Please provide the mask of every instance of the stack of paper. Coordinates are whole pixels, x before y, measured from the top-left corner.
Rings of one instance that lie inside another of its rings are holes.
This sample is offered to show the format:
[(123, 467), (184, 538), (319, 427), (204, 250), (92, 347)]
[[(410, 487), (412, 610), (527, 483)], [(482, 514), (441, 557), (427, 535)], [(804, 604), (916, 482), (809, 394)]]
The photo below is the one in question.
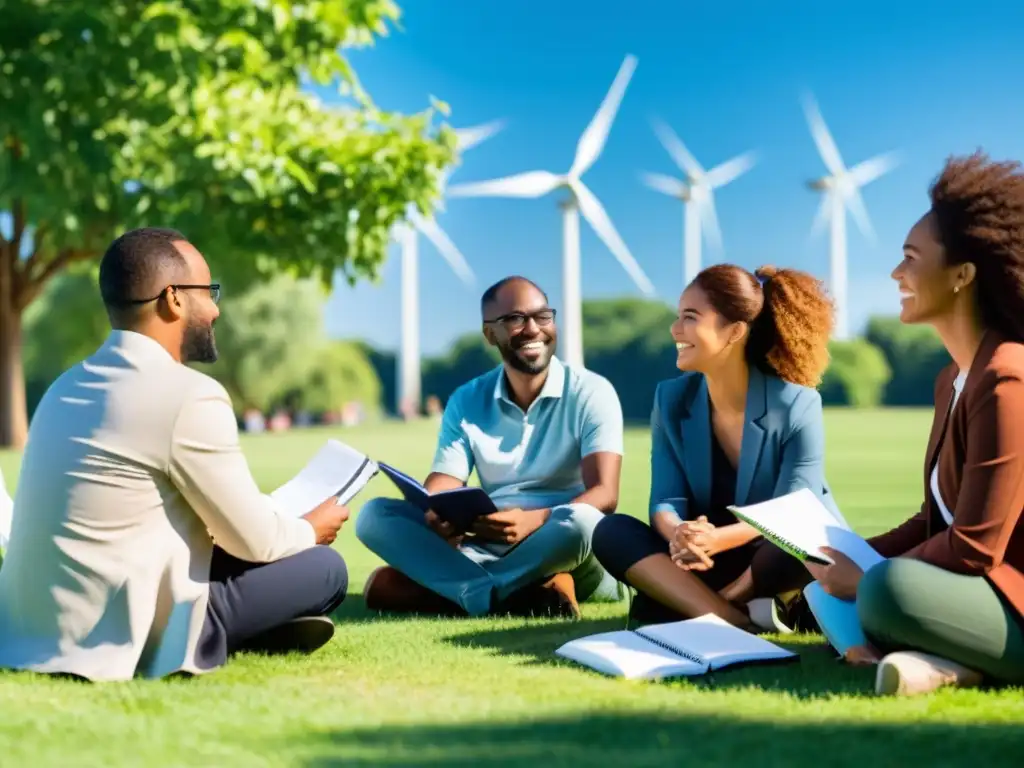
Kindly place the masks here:
[(379, 471), (376, 463), (358, 451), (334, 439), (328, 441), (297, 475), (270, 494), (284, 512), (298, 517), (307, 514), (331, 496), (337, 497), (337, 504), (347, 504), (369, 481)]

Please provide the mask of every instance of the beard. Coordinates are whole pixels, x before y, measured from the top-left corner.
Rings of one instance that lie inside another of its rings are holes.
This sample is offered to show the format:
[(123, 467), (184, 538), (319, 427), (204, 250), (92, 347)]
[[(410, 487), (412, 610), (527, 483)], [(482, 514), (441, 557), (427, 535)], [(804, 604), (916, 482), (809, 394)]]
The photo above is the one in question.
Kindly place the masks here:
[(213, 327), (212, 323), (205, 325), (196, 324), (190, 321), (185, 331), (181, 347), (181, 358), (183, 363), (214, 363), (218, 358), (218, 352), (216, 346)]
[(552, 355), (554, 340), (534, 339), (530, 341), (544, 341), (545, 345), (542, 354), (535, 359), (526, 359), (519, 355), (518, 347), (514, 347), (509, 343), (499, 346), (499, 351), (502, 358), (510, 367), (525, 374), (534, 375), (542, 373), (548, 368)]

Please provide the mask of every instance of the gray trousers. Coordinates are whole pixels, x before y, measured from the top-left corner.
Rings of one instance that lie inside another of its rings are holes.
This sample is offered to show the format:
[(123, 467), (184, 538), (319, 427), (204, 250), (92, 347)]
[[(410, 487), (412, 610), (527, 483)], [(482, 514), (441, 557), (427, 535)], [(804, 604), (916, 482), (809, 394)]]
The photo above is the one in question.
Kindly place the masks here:
[(427, 526), (422, 511), (407, 501), (389, 498), (375, 498), (363, 505), (356, 518), (356, 535), (363, 544), (387, 563), (421, 585), (459, 605), (471, 616), (485, 615), (497, 603), (523, 587), (559, 572), (569, 572), (574, 578), (577, 600), (616, 601), (624, 598), (625, 591), (594, 557), (591, 542), (594, 529), (605, 515), (587, 504), (568, 504), (554, 507), (550, 517), (539, 529), (515, 546), (473, 542), (454, 548)]

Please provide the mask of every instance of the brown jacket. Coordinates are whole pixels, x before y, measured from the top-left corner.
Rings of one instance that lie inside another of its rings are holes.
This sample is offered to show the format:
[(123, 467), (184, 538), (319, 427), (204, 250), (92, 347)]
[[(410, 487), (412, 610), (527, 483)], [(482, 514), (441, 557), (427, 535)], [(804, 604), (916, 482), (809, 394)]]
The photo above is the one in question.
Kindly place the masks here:
[[(938, 375), (935, 393), (935, 412), (924, 464), (924, 501), (920, 512), (896, 528), (869, 541), (884, 557), (904, 556), (914, 558), (956, 573), (983, 576), (1013, 605), (1019, 615), (1024, 617), (1024, 404), (1024, 344), (1007, 341), (991, 331), (985, 335), (975, 357), (958, 402), (946, 428), (957, 368), (952, 364)], [(930, 490), (930, 475), (938, 452), (938, 484), (941, 495), (953, 518), (953, 525), (947, 525)]]

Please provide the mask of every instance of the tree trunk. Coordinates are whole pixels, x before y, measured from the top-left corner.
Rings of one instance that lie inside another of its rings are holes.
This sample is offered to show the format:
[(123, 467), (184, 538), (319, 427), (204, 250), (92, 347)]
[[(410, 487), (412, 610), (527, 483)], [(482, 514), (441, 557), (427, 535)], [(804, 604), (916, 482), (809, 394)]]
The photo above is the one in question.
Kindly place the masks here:
[[(12, 270), (7, 269), (9, 265), (0, 263), (0, 269), (8, 273), (0, 276), (0, 447), (23, 448), (26, 442), (28, 429), (24, 374), (22, 360), (22, 335), (21, 314), (15, 303), (12, 287)], [(0, 262), (5, 260), (0, 256)]]

